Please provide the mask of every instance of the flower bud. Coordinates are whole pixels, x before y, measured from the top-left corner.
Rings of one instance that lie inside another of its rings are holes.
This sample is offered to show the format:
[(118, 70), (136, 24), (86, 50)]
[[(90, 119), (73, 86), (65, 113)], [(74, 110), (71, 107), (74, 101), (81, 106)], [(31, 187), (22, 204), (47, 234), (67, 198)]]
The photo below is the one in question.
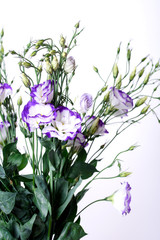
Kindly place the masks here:
[(119, 175), (119, 177), (126, 177), (132, 174), (131, 172), (121, 172)]
[(37, 51), (33, 51), (31, 54), (31, 57), (34, 57), (37, 53)]
[(51, 65), (49, 61), (50, 60), (46, 60), (46, 71), (48, 74), (52, 74), (53, 70)]
[(49, 53), (49, 54), (54, 55), (55, 55), (56, 51), (55, 50), (51, 50)]
[(94, 66), (93, 65), (93, 70), (97, 73), (98, 73), (98, 69)]
[(139, 73), (139, 78), (142, 77), (142, 76), (144, 72), (145, 68), (142, 68)]
[(93, 122), (89, 130), (89, 132), (91, 135), (95, 135), (93, 134), (97, 131), (99, 124), (99, 120), (100, 120), (98, 116)]
[(139, 107), (140, 106), (144, 103), (145, 103), (146, 99), (147, 101), (147, 96), (146, 96), (144, 97), (143, 97), (137, 100), (136, 104), (135, 102), (135, 107)]
[(13, 55), (18, 54), (13, 50), (12, 50), (9, 52)]
[(62, 57), (65, 58), (66, 58), (67, 54), (66, 52), (62, 52)]
[(0, 36), (1, 34), (1, 39), (4, 35), (4, 29), (2, 29), (1, 32)]
[(141, 114), (145, 114), (148, 110), (150, 106), (151, 105), (148, 105), (141, 110)]
[(74, 71), (75, 69), (75, 61), (73, 57), (71, 55), (70, 57), (66, 59), (66, 61), (64, 65), (64, 70), (66, 73), (70, 73)]
[(77, 28), (78, 30), (79, 26), (79, 22), (75, 24), (75, 28)]
[(136, 66), (135, 68), (131, 73), (129, 79), (131, 82), (133, 80), (136, 74)]
[(28, 88), (30, 88), (31, 83), (29, 79), (27, 77), (25, 73), (22, 73), (22, 81), (24, 85)]
[(113, 75), (114, 79), (117, 78), (119, 72), (117, 64), (115, 63), (113, 67)]
[(101, 91), (104, 92), (107, 90), (108, 86), (106, 86), (102, 88)]
[(127, 51), (127, 60), (130, 61), (131, 57), (131, 50), (129, 48)]
[(38, 69), (41, 73), (42, 71), (42, 65), (40, 65), (39, 67), (38, 65)]
[(52, 62), (51, 62), (53, 70), (56, 71), (58, 69), (59, 65), (58, 60), (56, 56), (54, 56)]
[(110, 92), (108, 92), (104, 97), (104, 102), (108, 102), (109, 100)]
[(20, 106), (22, 105), (22, 97), (20, 96), (17, 101), (17, 105)]
[(159, 61), (155, 64), (155, 68), (158, 68), (159, 66)]
[(148, 73), (145, 78), (143, 82), (145, 86), (147, 83), (148, 83), (150, 75), (150, 73)]
[(133, 146), (130, 146), (128, 150), (131, 151), (132, 151), (138, 146), (131, 145)]
[(26, 68), (30, 68), (32, 65), (28, 62), (23, 62), (22, 65)]
[(43, 44), (44, 40), (40, 40), (36, 42), (36, 46), (41, 46)]
[(117, 81), (116, 86), (117, 89), (120, 89), (122, 84), (122, 80), (121, 75), (120, 75)]
[(62, 35), (59, 42), (62, 48), (63, 47), (65, 46), (65, 39)]

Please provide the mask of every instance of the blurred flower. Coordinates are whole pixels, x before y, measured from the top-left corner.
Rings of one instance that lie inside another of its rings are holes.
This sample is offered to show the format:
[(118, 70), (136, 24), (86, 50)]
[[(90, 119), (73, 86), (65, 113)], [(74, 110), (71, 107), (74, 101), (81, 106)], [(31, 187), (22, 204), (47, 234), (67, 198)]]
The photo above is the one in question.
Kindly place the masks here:
[[(103, 134), (107, 133), (109, 132), (105, 129), (105, 125), (101, 119), (97, 118), (94, 116), (86, 116), (86, 126), (87, 130), (91, 132), (91, 134), (93, 134), (94, 136), (101, 135), (105, 135)], [(98, 121), (95, 120), (99, 119), (98, 120)]]
[(120, 183), (122, 184), (121, 188), (112, 195), (111, 200), (115, 208), (123, 214), (121, 215), (125, 215), (129, 213), (130, 213), (131, 209), (130, 207), (131, 197), (130, 191), (131, 189), (130, 184), (129, 186), (128, 182), (123, 182), (125, 183)]
[(92, 106), (93, 100), (91, 95), (87, 93), (85, 93), (81, 96), (80, 101), (80, 112), (82, 113), (86, 113), (90, 108)]
[(0, 144), (2, 144), (7, 138), (7, 134), (9, 126), (10, 128), (10, 123), (5, 121), (6, 122), (0, 122)]
[(12, 94), (12, 90), (11, 86), (6, 83), (2, 84), (1, 82), (0, 84), (0, 103), (4, 102), (5, 98)]
[(86, 140), (84, 135), (80, 132), (78, 132), (76, 136), (73, 140), (68, 140), (67, 145), (68, 146), (72, 147), (73, 145), (74, 147), (75, 148), (78, 150), (80, 147), (84, 147), (83, 148), (87, 146)]
[(64, 70), (66, 73), (70, 73), (74, 71), (75, 69), (75, 61), (73, 57), (71, 55), (70, 57), (66, 59), (66, 61), (64, 65)]
[(29, 101), (24, 107), (23, 111), (22, 112), (22, 120), (26, 123), (28, 127), (30, 132), (32, 132), (36, 129), (39, 128), (40, 125), (45, 125), (52, 122), (52, 121), (55, 117), (56, 114), (54, 110), (55, 110), (54, 106), (51, 104), (40, 104), (34, 101)]
[(31, 92), (30, 95), (34, 101), (36, 101), (38, 103), (50, 103), (52, 101), (53, 97), (53, 91), (52, 87), (51, 80), (48, 80), (46, 81), (41, 84), (35, 85), (31, 88)]
[(117, 109), (116, 113), (115, 114), (116, 116), (120, 116), (127, 115), (128, 109), (131, 109), (133, 106), (133, 101), (131, 97), (130, 97), (124, 92), (120, 90), (115, 88), (116, 87), (112, 87), (109, 96), (111, 104), (115, 109)]
[(54, 137), (58, 138), (59, 140), (63, 140), (65, 141), (74, 139), (77, 133), (77, 131), (80, 131), (81, 129), (81, 120), (82, 122), (80, 115), (76, 112), (74, 112), (70, 110), (66, 107), (61, 106), (56, 109), (56, 115), (57, 113), (56, 119), (52, 121), (52, 125), (50, 126), (46, 126), (42, 131), (42, 133), (47, 135), (49, 138)]

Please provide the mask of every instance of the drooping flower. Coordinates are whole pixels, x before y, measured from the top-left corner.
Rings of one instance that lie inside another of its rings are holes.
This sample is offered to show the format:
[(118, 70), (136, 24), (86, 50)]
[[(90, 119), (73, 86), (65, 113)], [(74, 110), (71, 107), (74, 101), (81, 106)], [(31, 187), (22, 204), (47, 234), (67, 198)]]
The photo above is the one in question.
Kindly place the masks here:
[(36, 101), (38, 103), (50, 103), (52, 101), (53, 97), (53, 88), (51, 82), (51, 80), (48, 80), (46, 81), (41, 84), (35, 85), (31, 88), (31, 92), (30, 95), (34, 101)]
[(85, 113), (91, 108), (93, 101), (92, 96), (90, 94), (86, 93), (85, 93), (81, 96), (80, 101), (80, 111), (81, 113)]
[(111, 105), (116, 109), (118, 110), (115, 112), (115, 116), (121, 116), (121, 117), (125, 115), (127, 115), (129, 108), (130, 110), (133, 106), (133, 101), (131, 97), (129, 95), (122, 91), (113, 87), (110, 92), (109, 96)]
[(42, 133), (47, 135), (49, 138), (54, 137), (58, 138), (59, 140), (63, 140), (65, 141), (74, 139), (77, 133), (77, 132), (81, 130), (81, 122), (82, 120), (80, 116), (77, 112), (74, 112), (69, 109), (66, 107), (61, 106), (57, 108), (56, 111), (57, 116), (56, 116), (55, 120), (53, 120), (51, 125), (50, 126), (46, 126), (42, 131)]
[(130, 184), (129, 186), (128, 182), (123, 182), (125, 183), (121, 183), (121, 188), (112, 195), (111, 197), (107, 198), (107, 200), (111, 200), (113, 204), (113, 205), (116, 209), (122, 213), (122, 215), (128, 215), (126, 214), (130, 213), (131, 209), (130, 207), (131, 197), (130, 191), (131, 189)]
[(75, 60), (71, 55), (70, 57), (66, 59), (66, 61), (64, 65), (64, 70), (66, 73), (70, 73), (74, 71), (75, 69)]
[(86, 129), (91, 132), (91, 134), (95, 135), (93, 136), (103, 135), (107, 133), (108, 133), (108, 132), (105, 127), (105, 125), (101, 119), (97, 118), (94, 116), (86, 116)]
[(10, 128), (10, 123), (6, 121), (2, 122), (0, 122), (0, 144), (2, 144), (7, 138), (7, 134), (9, 126)]
[(6, 83), (0, 83), (0, 103), (3, 103), (6, 97), (7, 97), (12, 94), (12, 87)]
[(34, 101), (29, 101), (24, 107), (23, 111), (22, 112), (22, 120), (26, 123), (28, 127), (30, 132), (32, 132), (36, 129), (39, 128), (40, 125), (45, 125), (52, 122), (53, 119), (55, 118), (56, 114), (54, 106), (51, 104), (40, 104)]
[(68, 140), (67, 145), (68, 146), (72, 147), (72, 146), (77, 149), (81, 148), (79, 147), (83, 147), (83, 148), (87, 146), (89, 144), (86, 143), (86, 139), (84, 135), (80, 132), (79, 131), (73, 140)]

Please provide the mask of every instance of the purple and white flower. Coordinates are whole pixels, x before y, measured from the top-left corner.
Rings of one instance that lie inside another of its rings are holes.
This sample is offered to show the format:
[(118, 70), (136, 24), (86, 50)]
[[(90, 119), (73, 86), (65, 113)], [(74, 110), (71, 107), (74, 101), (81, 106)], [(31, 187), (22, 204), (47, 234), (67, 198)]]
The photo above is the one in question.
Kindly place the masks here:
[(70, 57), (66, 59), (66, 61), (64, 65), (64, 70), (66, 73), (70, 73), (74, 71), (75, 69), (75, 60), (71, 55)]
[(101, 119), (98, 119), (97, 123), (95, 124), (95, 122), (97, 118), (95, 116), (91, 116), (90, 118), (90, 116), (86, 116), (86, 129), (89, 130), (95, 125), (95, 129), (96, 128), (94, 131), (93, 135), (96, 136), (101, 135), (105, 135), (107, 132), (108, 134), (108, 132), (105, 127), (105, 125)]
[(91, 107), (93, 102), (92, 95), (88, 94), (89, 93), (85, 93), (81, 96), (80, 101), (80, 112), (82, 113), (86, 113)]
[(84, 147), (83, 148), (87, 146), (88, 144), (86, 142), (85, 136), (80, 132), (79, 131), (73, 140), (68, 140), (67, 145), (68, 146), (72, 147), (73, 146), (75, 147), (73, 148), (79, 149), (80, 147)]
[(133, 101), (131, 97), (124, 92), (120, 90), (115, 88), (116, 87), (112, 87), (109, 96), (111, 104), (115, 109), (117, 109), (116, 113), (115, 111), (115, 116), (120, 116), (122, 117), (123, 115), (127, 115), (129, 108), (130, 110), (133, 106)]
[(0, 144), (2, 144), (7, 138), (8, 128), (10, 127), (10, 123), (6, 121), (2, 122), (0, 122)]
[(6, 83), (2, 83), (4, 84), (0, 83), (0, 103), (3, 103), (6, 97), (7, 97), (12, 94), (12, 87)]
[(53, 88), (51, 82), (51, 80), (48, 80), (46, 81), (41, 84), (35, 85), (31, 88), (31, 92), (30, 95), (34, 101), (36, 101), (38, 103), (50, 103), (52, 101), (53, 97)]
[(126, 214), (130, 213), (131, 209), (130, 207), (131, 197), (130, 191), (131, 189), (130, 184), (129, 186), (128, 182), (123, 182), (125, 183), (121, 183), (121, 187), (118, 191), (117, 190), (114, 194), (112, 198), (112, 202), (115, 208), (123, 214), (121, 215), (128, 215)]
[(22, 112), (22, 120), (26, 123), (28, 127), (30, 132), (32, 132), (36, 129), (39, 128), (40, 125), (45, 125), (52, 122), (53, 119), (55, 118), (56, 114), (54, 106), (51, 104), (40, 104), (34, 101), (29, 101), (24, 107), (23, 111)]
[(50, 126), (46, 126), (42, 131), (42, 133), (47, 135), (49, 138), (54, 137), (58, 138), (59, 140), (63, 140), (65, 141), (74, 139), (78, 131), (81, 131), (81, 124), (82, 120), (80, 116), (77, 112), (74, 112), (69, 109), (66, 107), (61, 106), (57, 108), (56, 111), (57, 116), (56, 116), (55, 120), (53, 120), (51, 125)]

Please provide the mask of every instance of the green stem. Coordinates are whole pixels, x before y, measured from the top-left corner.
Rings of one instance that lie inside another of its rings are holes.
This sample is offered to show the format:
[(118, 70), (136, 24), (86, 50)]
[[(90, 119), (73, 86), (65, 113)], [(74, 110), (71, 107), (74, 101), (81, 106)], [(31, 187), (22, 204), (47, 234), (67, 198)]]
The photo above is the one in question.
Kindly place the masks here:
[(34, 131), (32, 134), (32, 141), (33, 139), (32, 148), (32, 160), (33, 174), (33, 188), (35, 188), (35, 160), (34, 147)]

